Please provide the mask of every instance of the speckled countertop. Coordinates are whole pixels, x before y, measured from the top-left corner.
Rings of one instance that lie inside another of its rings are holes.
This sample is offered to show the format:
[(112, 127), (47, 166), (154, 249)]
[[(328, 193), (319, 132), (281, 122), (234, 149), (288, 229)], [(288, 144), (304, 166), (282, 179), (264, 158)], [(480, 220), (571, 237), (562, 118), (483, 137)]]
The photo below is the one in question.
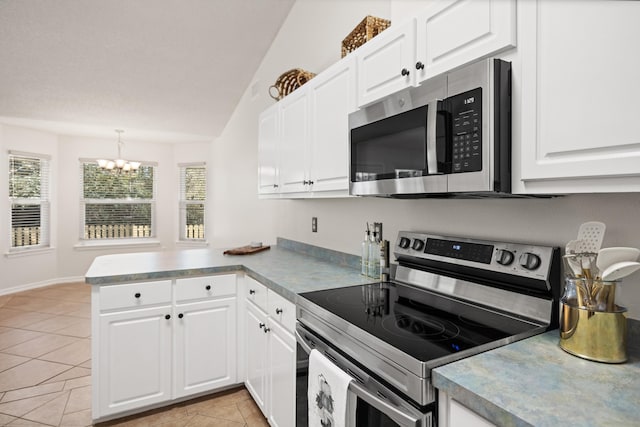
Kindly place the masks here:
[(278, 244), (264, 251), (248, 255), (224, 255), (223, 250), (207, 249), (195, 249), (170, 252), (151, 252), (98, 256), (94, 261), (85, 275), (85, 282), (94, 285), (105, 285), (145, 280), (154, 280), (164, 278), (175, 278), (206, 275), (237, 271), (242, 271), (295, 303), (297, 294), (303, 292), (372, 282), (372, 280), (362, 276), (355, 263), (360, 261), (358, 257), (284, 239), (278, 239)]
[(434, 369), (432, 373), (434, 386), (446, 392), (455, 399), (497, 425), (502, 426), (634, 426), (640, 426), (640, 346), (638, 342), (637, 321), (629, 320), (628, 350), (629, 360), (622, 364), (609, 364), (590, 361), (570, 355), (559, 347), (559, 331), (555, 330)]

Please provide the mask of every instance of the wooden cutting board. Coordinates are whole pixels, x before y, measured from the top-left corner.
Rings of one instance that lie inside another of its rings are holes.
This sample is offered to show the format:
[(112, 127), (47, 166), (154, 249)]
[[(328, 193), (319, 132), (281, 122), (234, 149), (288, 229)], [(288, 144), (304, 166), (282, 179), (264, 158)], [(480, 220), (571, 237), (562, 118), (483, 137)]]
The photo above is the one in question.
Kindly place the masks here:
[(263, 251), (271, 248), (269, 246), (253, 247), (248, 245), (244, 246), (227, 250), (223, 252), (223, 254), (228, 255), (244, 255), (251, 254)]

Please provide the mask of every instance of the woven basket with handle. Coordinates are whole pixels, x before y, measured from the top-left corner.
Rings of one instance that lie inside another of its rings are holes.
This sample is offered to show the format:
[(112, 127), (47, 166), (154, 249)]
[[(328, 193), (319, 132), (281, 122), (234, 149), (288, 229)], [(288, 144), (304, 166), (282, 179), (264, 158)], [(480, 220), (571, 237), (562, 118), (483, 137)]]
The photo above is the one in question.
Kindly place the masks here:
[(362, 20), (342, 42), (342, 57), (345, 57), (349, 53), (353, 51), (386, 29), (391, 25), (392, 21), (368, 15)]
[(269, 95), (276, 100), (280, 100), (304, 84), (316, 75), (315, 74), (298, 68), (287, 71), (279, 76), (274, 85), (269, 87)]

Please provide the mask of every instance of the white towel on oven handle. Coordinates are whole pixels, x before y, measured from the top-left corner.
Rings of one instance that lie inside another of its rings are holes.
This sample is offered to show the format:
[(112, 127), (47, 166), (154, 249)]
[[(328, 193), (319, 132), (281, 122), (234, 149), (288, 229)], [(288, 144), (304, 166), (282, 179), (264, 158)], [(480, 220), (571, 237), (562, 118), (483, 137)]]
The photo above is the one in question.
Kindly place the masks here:
[(308, 382), (308, 427), (342, 427), (355, 425), (355, 419), (356, 397), (353, 393), (349, 393), (349, 385), (353, 378), (335, 365), (325, 356), (314, 348), (309, 355)]

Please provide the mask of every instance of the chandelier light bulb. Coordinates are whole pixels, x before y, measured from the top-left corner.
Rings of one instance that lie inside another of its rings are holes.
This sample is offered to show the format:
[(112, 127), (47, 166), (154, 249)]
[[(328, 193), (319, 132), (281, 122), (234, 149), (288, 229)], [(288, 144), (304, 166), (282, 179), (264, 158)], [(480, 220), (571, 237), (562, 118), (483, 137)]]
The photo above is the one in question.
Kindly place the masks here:
[(97, 164), (101, 169), (106, 171), (119, 173), (124, 171), (125, 172), (136, 172), (139, 168), (141, 166), (141, 162), (130, 162), (122, 158), (122, 148), (124, 144), (121, 139), (121, 134), (125, 131), (118, 129), (114, 130), (118, 135), (118, 158), (114, 160), (100, 159), (97, 160)]

